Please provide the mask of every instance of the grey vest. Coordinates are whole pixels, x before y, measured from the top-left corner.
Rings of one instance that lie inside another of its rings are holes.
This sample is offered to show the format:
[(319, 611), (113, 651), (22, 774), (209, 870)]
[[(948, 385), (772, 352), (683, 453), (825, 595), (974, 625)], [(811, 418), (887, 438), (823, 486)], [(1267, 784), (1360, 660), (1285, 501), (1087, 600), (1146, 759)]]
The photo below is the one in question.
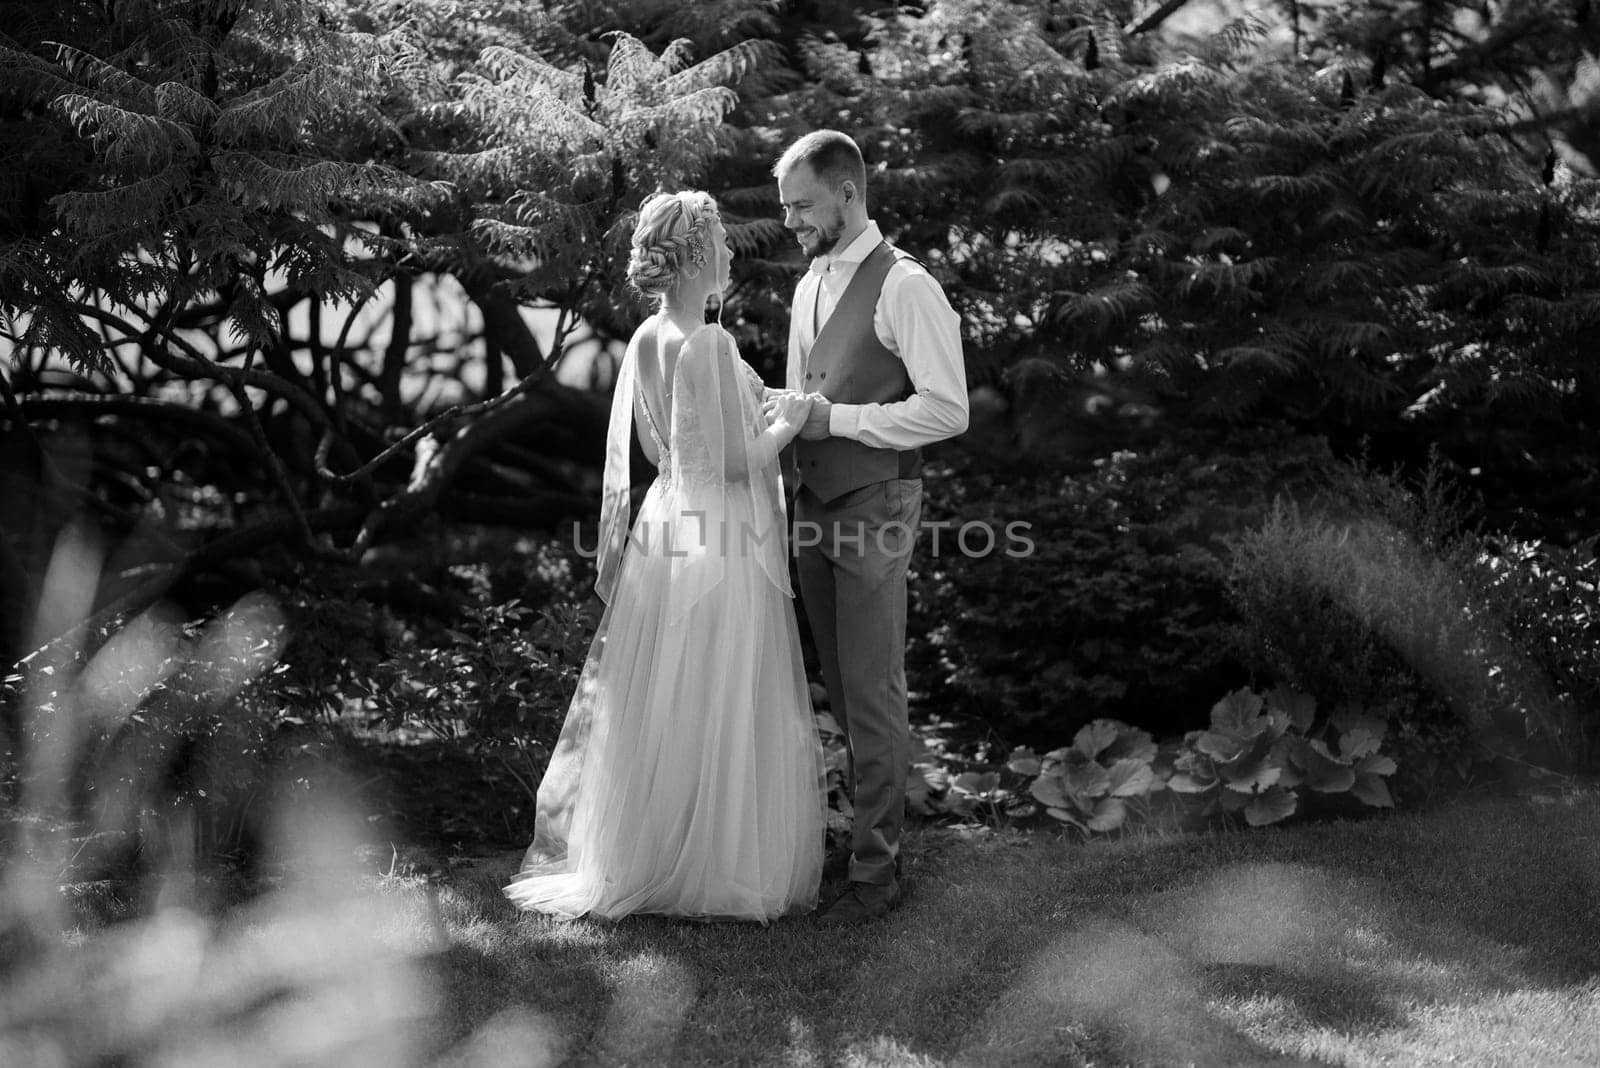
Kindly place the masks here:
[[(872, 322), (883, 283), (897, 256), (896, 250), (882, 241), (859, 265), (832, 313), (816, 337), (807, 360), (802, 388), (807, 392), (819, 392), (833, 402), (856, 404), (897, 402), (910, 397), (915, 390), (902, 361), (878, 340)], [(920, 475), (921, 451), (873, 448), (852, 439), (833, 437), (811, 442), (797, 437), (793, 444), (800, 482), (825, 503), (866, 485), (895, 478), (914, 478)], [(795, 314), (815, 314), (815, 308), (795, 309)]]

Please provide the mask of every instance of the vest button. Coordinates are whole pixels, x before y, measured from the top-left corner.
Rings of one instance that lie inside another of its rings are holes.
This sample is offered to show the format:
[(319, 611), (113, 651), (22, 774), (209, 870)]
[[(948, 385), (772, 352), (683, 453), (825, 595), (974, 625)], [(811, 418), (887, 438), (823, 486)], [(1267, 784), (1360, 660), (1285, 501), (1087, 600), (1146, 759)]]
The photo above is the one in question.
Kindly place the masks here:
[(807, 372), (805, 376), (806, 380), (811, 380), (813, 376), (811, 372)]
[(826, 373), (825, 371), (820, 373), (820, 378), (825, 379), (826, 377)]

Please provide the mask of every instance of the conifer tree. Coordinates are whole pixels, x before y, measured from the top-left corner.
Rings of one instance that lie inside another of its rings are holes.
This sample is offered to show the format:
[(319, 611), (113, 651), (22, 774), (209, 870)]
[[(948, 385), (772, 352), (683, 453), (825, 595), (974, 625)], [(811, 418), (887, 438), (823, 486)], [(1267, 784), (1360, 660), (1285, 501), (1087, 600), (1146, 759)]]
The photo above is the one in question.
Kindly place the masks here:
[[(1551, 432), (1573, 434), (1600, 397), (1600, 376), (1588, 353), (1599, 307), (1597, 185), (1573, 167), (1526, 154), (1521, 116), (1395, 63), (1380, 81), (1370, 59), (1328, 30), (1304, 59), (1280, 54), (1263, 21), (1243, 17), (1198, 40), (1163, 38), (1146, 5), (1059, 0), (994, 4), (941, 0), (924, 13), (878, 17), (859, 45), (814, 37), (801, 43), (807, 80), (751, 119), (757, 126), (788, 110), (812, 125), (843, 121), (859, 132), (876, 173), (875, 211), (907, 247), (933, 264), (962, 308), (980, 383), (1022, 357), (1041, 356), (1079, 368), (1118, 369), (1158, 388), (1169, 408), (1230, 418), (1288, 415), (1312, 427), (1394, 428), (1426, 411), (1466, 420), (1551, 420)], [(1328, 24), (1353, 34), (1362, 5), (1327, 4)]]
[[(352, 557), (437, 503), (476, 455), (506, 434), (574, 400), (549, 375), (561, 349), (540, 351), (517, 307), (536, 302), (560, 309), (564, 320), (617, 318), (621, 261), (635, 205), (656, 187), (690, 184), (711, 155), (736, 82), (759, 60), (756, 49), (738, 43), (698, 58), (684, 42), (653, 50), (628, 33), (577, 32), (552, 11), (422, 0), (140, 0), (59, 10), (43, 3), (0, 44), (5, 120), (35, 132), (20, 161), (22, 174), (46, 158), (70, 162), (16, 193), (0, 252), (0, 303), (19, 368), (65, 358), (90, 389), (117, 392), (130, 374), (149, 403), (117, 411), (188, 426), (209, 412), (214, 439), (250, 443), (250, 465), (270, 473), (277, 508), (199, 555), (202, 562), (271, 538), (297, 540)], [(400, 332), (382, 369), (288, 329), (292, 308), (344, 311), (423, 271), (460, 280), (521, 377), (497, 396), (423, 422), (377, 403), (413, 358), (412, 338)], [(59, 415), (79, 395), (29, 401), (29, 410)]]

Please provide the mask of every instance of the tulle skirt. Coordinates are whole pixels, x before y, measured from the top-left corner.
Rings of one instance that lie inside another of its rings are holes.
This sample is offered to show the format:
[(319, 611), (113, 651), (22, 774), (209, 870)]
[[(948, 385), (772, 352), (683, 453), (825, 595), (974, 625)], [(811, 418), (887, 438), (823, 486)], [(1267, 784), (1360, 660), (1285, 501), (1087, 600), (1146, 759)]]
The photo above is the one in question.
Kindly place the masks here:
[[(686, 608), (673, 600), (673, 557), (648, 535), (679, 507), (659, 482), (646, 497), (634, 527), (646, 535), (629, 545), (538, 796), (534, 840), (506, 894), (520, 908), (566, 917), (618, 918), (635, 913), (763, 921), (815, 907), (821, 872), (826, 800), (823, 758), (811, 711), (792, 603), (751, 555), (731, 554), (718, 582)], [(751, 505), (748, 487), (730, 487), (724, 500), (734, 524)], [(781, 542), (764, 550), (782, 554)]]

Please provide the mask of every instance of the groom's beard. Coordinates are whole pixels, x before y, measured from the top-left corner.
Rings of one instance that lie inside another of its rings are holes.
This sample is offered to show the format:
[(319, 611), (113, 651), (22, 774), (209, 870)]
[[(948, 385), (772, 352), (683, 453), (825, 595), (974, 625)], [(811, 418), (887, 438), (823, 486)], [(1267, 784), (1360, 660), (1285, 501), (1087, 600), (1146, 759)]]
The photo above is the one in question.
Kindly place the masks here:
[(797, 240), (808, 257), (813, 258), (829, 254), (834, 250), (845, 227), (842, 210), (836, 208), (830, 223), (813, 228), (794, 231)]

